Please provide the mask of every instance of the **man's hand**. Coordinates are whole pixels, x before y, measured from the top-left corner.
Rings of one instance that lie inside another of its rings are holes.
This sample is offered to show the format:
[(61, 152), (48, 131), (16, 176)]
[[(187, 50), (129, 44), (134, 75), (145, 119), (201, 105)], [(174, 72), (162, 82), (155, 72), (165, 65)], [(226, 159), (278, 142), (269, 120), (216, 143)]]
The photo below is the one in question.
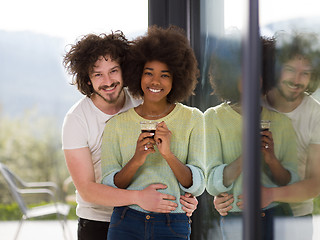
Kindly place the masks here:
[(243, 201), (242, 198), (243, 200), (243, 195), (239, 195), (238, 198), (238, 202), (236, 203), (238, 207), (242, 210), (244, 209)]
[(193, 212), (197, 209), (198, 201), (193, 195), (189, 193), (185, 193), (185, 195), (180, 196), (180, 203), (183, 205), (181, 209), (185, 211), (187, 216), (190, 217), (192, 216)]
[(264, 208), (271, 204), (273, 201), (273, 197), (272, 188), (267, 188), (263, 186), (261, 186), (261, 208)]
[(234, 200), (233, 195), (226, 193), (222, 193), (217, 196), (214, 197), (214, 201), (213, 202), (216, 209), (222, 217), (228, 215), (228, 211), (229, 211), (233, 208), (231, 204), (232, 204)]
[(153, 184), (138, 192), (139, 192), (137, 199), (137, 204), (142, 208), (145, 210), (152, 212), (163, 213), (169, 213), (174, 210), (175, 210), (178, 205), (178, 204), (172, 201), (176, 199), (174, 196), (156, 191), (159, 189), (163, 189), (167, 188), (167, 186), (162, 184)]

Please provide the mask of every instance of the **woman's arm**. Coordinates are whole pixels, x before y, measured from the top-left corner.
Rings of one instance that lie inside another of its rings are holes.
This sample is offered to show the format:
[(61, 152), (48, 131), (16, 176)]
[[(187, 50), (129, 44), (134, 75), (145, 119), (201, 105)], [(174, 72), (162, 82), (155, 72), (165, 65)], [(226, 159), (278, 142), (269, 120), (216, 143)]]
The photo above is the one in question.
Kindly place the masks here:
[(150, 133), (144, 132), (146, 133), (141, 133), (137, 141), (135, 154), (129, 162), (114, 176), (114, 183), (118, 188), (122, 188), (124, 189), (128, 187), (137, 171), (144, 163), (146, 159), (147, 155), (148, 155), (155, 152), (153, 145), (155, 144), (155, 142), (153, 138), (149, 138), (153, 135)]
[(229, 187), (240, 175), (242, 171), (242, 155), (235, 160), (226, 166), (223, 171), (223, 182), (224, 186)]
[[(272, 178), (275, 183), (280, 186), (284, 186), (288, 184), (290, 182), (291, 178), (291, 173), (283, 166), (275, 155), (274, 148), (274, 144), (272, 134), (272, 132), (268, 131), (263, 131), (261, 134), (261, 150), (264, 157), (264, 160), (268, 166), (272, 174)], [(290, 142), (286, 140), (285, 144), (290, 144)], [(290, 147), (294, 147), (296, 146), (292, 146)]]
[(171, 152), (170, 145), (171, 136), (172, 134), (165, 123), (166, 122), (162, 122), (157, 125), (157, 127), (156, 132), (154, 137), (159, 151), (160, 153), (167, 162), (179, 182), (183, 187), (188, 188), (192, 185), (192, 174), (190, 168), (188, 167), (184, 164)]

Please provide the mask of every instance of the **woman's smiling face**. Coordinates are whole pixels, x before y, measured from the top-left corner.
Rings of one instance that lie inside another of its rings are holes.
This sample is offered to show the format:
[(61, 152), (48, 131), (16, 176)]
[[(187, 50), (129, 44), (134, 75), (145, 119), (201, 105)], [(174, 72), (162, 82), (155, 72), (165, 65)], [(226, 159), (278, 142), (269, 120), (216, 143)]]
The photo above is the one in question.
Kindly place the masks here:
[(158, 102), (167, 101), (167, 96), (170, 92), (172, 88), (172, 80), (173, 82), (172, 74), (166, 64), (162, 62), (155, 60), (154, 61), (150, 61), (145, 64), (142, 75), (141, 80), (141, 87), (144, 93), (144, 101), (149, 101)]

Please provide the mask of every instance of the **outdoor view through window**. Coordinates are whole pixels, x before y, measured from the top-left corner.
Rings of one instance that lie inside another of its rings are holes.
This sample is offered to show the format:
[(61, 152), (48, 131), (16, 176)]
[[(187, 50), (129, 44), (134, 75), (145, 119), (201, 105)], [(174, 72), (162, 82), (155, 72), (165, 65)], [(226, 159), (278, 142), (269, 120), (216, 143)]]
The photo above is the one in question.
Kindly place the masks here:
[[(71, 82), (72, 78), (63, 66), (64, 55), (86, 34), (112, 33), (120, 29), (130, 41), (146, 33), (148, 26), (148, 0), (94, 0), (88, 1), (66, 0), (10, 0), (1, 4), (0, 17), (0, 162), (26, 182), (52, 182), (58, 186), (58, 199), (70, 206), (67, 235), (77, 240), (78, 220), (76, 210), (75, 187), (70, 177), (62, 148), (62, 126), (66, 114), (73, 105), (84, 97)], [(263, 235), (272, 232), (276, 239), (320, 240), (320, 180), (320, 126), (320, 111), (313, 101), (320, 101), (319, 81), (320, 77), (320, 2), (316, 0), (259, 0), (260, 28), (263, 60), (274, 65), (264, 64), (261, 68), (261, 119), (271, 123), (267, 127), (270, 131), (263, 131), (261, 174), (263, 206), (281, 210), (281, 217), (274, 219), (273, 230), (264, 225)], [(201, 240), (218, 239), (242, 239), (242, 221), (227, 221), (231, 215), (238, 216), (244, 211), (241, 205), (242, 187), (241, 169), (230, 168), (235, 163), (241, 163), (242, 120), (241, 115), (242, 48), (243, 34), (246, 28), (247, 0), (200, 0), (201, 50), (199, 62), (200, 75), (198, 86), (202, 86), (201, 106), (208, 106), (202, 110), (207, 125), (205, 137), (211, 139), (206, 142), (206, 175), (208, 179), (204, 198), (199, 203), (196, 210), (202, 219), (192, 231), (201, 232)], [(25, 221), (20, 229), (19, 224), (22, 213), (4, 177), (0, 173), (0, 227), (1, 239), (13, 239), (19, 228), (19, 239), (63, 239), (63, 229), (55, 217)], [(30, 194), (25, 200), (28, 206), (39, 206), (51, 201), (48, 196)], [(218, 122), (216, 118), (229, 120)], [(221, 218), (221, 214), (230, 216)], [(232, 201), (225, 203), (231, 197)]]

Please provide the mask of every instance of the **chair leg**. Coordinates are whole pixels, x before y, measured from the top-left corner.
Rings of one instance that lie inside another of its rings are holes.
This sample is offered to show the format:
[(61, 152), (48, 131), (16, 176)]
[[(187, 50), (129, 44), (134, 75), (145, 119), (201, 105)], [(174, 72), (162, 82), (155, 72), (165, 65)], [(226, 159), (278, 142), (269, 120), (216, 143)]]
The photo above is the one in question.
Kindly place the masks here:
[(17, 231), (15, 235), (15, 238), (13, 239), (17, 240), (18, 238), (19, 232), (20, 234), (21, 227), (23, 223), (26, 218), (25, 215), (23, 215), (19, 223), (19, 225)]
[(69, 239), (72, 240), (73, 238), (72, 239), (72, 234), (66, 219), (64, 221), (64, 233), (65, 239), (67, 235), (69, 235)]
[[(60, 216), (59, 214), (58, 219), (61, 224), (64, 236), (64, 239), (67, 240), (69, 239), (72, 240), (72, 235), (70, 230), (68, 226), (66, 216), (65, 216), (62, 218), (61, 214)], [(69, 236), (71, 238), (68, 238), (68, 234)]]

